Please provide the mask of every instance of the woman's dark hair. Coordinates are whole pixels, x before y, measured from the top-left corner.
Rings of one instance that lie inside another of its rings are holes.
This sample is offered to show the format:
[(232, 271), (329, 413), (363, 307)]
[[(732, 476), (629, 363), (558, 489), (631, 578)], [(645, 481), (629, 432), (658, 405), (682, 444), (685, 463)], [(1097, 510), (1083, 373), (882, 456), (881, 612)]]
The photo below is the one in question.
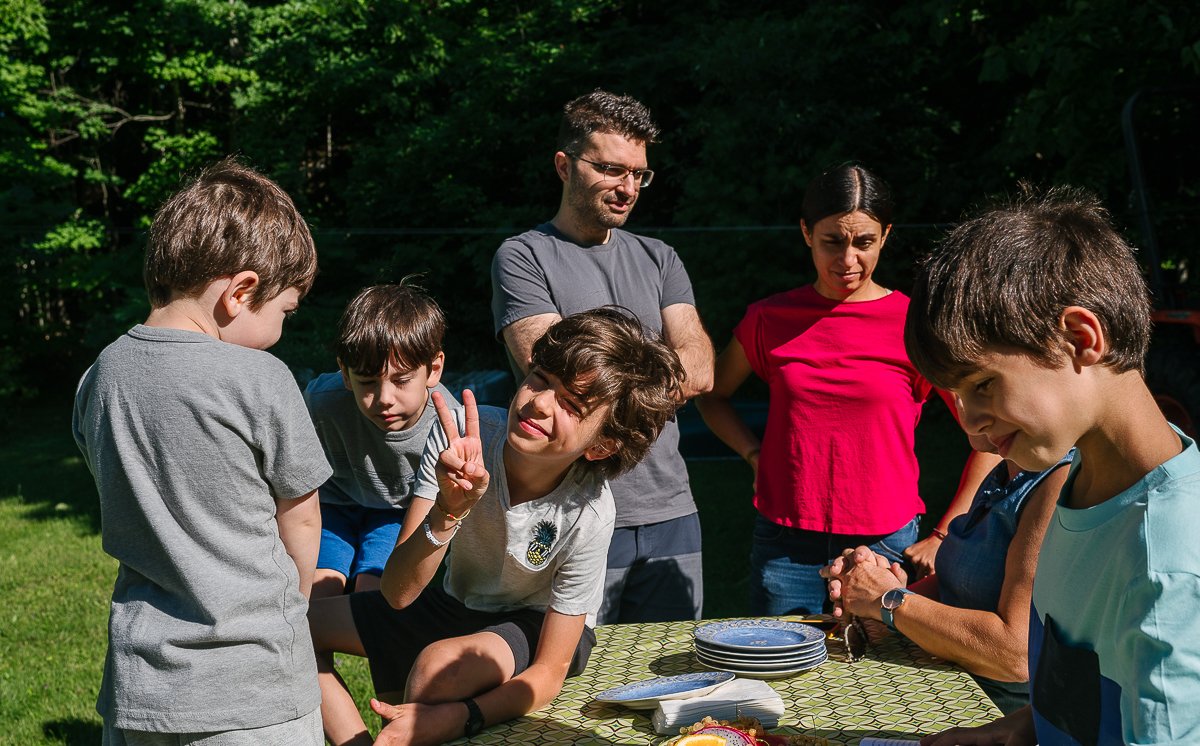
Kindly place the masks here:
[(856, 211), (862, 211), (878, 221), (883, 228), (891, 225), (894, 205), (890, 188), (884, 180), (861, 166), (853, 164), (845, 164), (826, 171), (811, 181), (806, 189), (801, 209), (802, 221), (808, 230), (812, 231), (817, 222), (829, 216)]

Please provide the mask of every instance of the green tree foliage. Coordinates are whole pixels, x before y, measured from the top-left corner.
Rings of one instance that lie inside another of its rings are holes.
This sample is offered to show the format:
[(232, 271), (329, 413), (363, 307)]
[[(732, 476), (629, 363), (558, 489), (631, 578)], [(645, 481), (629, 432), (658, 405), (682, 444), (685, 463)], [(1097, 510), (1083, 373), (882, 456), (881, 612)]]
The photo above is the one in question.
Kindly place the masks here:
[[(326, 344), (343, 302), (363, 284), (417, 274), (448, 311), (450, 367), (504, 367), (490, 327), (488, 265), (498, 241), (554, 214), (560, 188), (550, 165), (559, 112), (565, 100), (599, 86), (630, 93), (650, 104), (665, 133), (650, 155), (659, 177), (640, 203), (634, 226), (676, 244), (690, 269), (705, 319), (721, 344), (749, 301), (806, 280), (811, 275), (796, 223), (804, 185), (821, 167), (859, 159), (889, 178), (897, 192), (900, 223), (948, 223), (989, 194), (1012, 190), (1017, 180), (1078, 183), (1098, 191), (1131, 227), (1119, 112), (1128, 96), (1144, 86), (1200, 82), (1200, 8), (1151, 1), (1133, 6), (1114, 0), (737, 3), (708, 0), (538, 0), (501, 4), (472, 0), (296, 0), (280, 3), (239, 0), (0, 0), (0, 386), (0, 396), (71, 382), (105, 342), (146, 313), (139, 268), (144, 232), (157, 205), (200, 165), (232, 152), (276, 178), (296, 199), (317, 235), (323, 273), (277, 352), (297, 367), (327, 368)], [(901, 228), (882, 267), (888, 281), (904, 287), (912, 257), (937, 236), (934, 229)], [(1185, 262), (1192, 248), (1172, 244), (1168, 261)]]

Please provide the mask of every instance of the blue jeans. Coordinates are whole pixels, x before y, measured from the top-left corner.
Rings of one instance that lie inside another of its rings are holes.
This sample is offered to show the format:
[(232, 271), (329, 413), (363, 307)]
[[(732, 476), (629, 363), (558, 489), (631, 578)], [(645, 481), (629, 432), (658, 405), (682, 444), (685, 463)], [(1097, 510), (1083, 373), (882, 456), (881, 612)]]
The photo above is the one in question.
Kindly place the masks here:
[(817, 572), (845, 549), (865, 545), (891, 560), (906, 564), (901, 552), (917, 540), (920, 515), (915, 517), (897, 531), (889, 535), (865, 535), (835, 534), (784, 527), (758, 515), (755, 522), (750, 559), (750, 612), (755, 615), (772, 615), (821, 613), (829, 603), (826, 582)]

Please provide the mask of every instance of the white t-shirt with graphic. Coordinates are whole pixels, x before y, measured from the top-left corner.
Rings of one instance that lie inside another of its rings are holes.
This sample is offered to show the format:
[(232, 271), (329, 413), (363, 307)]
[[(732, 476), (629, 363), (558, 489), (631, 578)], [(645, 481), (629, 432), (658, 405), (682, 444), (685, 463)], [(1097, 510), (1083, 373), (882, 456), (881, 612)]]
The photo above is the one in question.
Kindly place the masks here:
[[(514, 506), (510, 502), (503, 457), (507, 418), (506, 410), (493, 407), (479, 407), (480, 431), (485, 465), (490, 474), (490, 486), (454, 535), (446, 560), (445, 591), (473, 610), (496, 612), (528, 608), (544, 611), (551, 609), (565, 615), (586, 614), (591, 625), (602, 598), (607, 553), (615, 521), (615, 506), (607, 481), (597, 473), (585, 469), (582, 462), (574, 464), (558, 486), (546, 496)], [(442, 445), (432, 438), (423, 458), (414, 497), (435, 500), (438, 490), (432, 471)]]

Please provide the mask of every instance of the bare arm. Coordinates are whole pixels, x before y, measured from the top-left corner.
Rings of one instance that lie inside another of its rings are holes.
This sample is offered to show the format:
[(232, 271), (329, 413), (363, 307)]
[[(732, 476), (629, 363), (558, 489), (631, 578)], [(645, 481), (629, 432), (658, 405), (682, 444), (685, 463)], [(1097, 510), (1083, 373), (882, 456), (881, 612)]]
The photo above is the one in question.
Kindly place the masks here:
[(665, 340), (676, 352), (686, 373), (686, 379), (683, 385), (684, 400), (707, 393), (713, 386), (714, 352), (711, 341), (701, 322), (695, 306), (685, 303), (679, 303), (662, 308), (663, 335)]
[(551, 609), (546, 612), (534, 659), (526, 670), (476, 699), (488, 725), (517, 718), (542, 708), (551, 702), (560, 693), (585, 625), (584, 615), (566, 616)]
[(502, 329), (502, 335), (507, 349), (519, 371), (518, 379), (528, 374), (531, 366), (531, 357), (534, 344), (554, 322), (561, 320), (561, 316), (555, 313), (547, 313), (526, 317), (513, 322)]
[[(441, 395), (435, 391), (432, 395), (440, 425), (445, 433), (448, 445), (438, 456), (437, 468), (438, 492), (436, 499), (415, 498), (410, 506), (402, 527), (402, 534), (408, 537), (397, 543), (384, 568), (380, 587), (384, 596), (394, 608), (403, 608), (417, 598), (436, 572), (459, 522), (449, 516), (464, 516), (486, 492), (490, 478), (483, 462), (478, 410), (473, 393), (464, 389), (462, 396), (466, 434), (460, 435), (452, 414)], [(430, 541), (421, 523), (426, 523), (438, 545)]]
[(757, 475), (758, 452), (761, 444), (758, 438), (737, 413), (729, 399), (752, 372), (749, 362), (739, 341), (735, 337), (716, 360), (713, 386), (711, 391), (696, 400), (696, 406), (709, 429), (722, 441), (749, 463)]
[(276, 499), (276, 518), (280, 537), (285, 549), (296, 565), (300, 580), (300, 591), (306, 598), (310, 596), (320, 544), (321, 530), (321, 517), (318, 493), (314, 490), (306, 495), (293, 499)]
[[(894, 613), (895, 627), (926, 651), (959, 664), (971, 673), (1003, 681), (1024, 681), (1028, 679), (1027, 648), (1028, 621), (1034, 574), (1041, 542), (1053, 512), (1059, 491), (1067, 476), (1068, 468), (1059, 467), (1042, 481), (1030, 497), (1006, 556), (1004, 581), (996, 612), (989, 612), (955, 608), (919, 595), (909, 596)], [(894, 578), (872, 562), (855, 563), (842, 579), (839, 591), (844, 605), (855, 614), (880, 619), (879, 600), (885, 591), (898, 585)]]
[[(948, 530), (949, 525), (954, 519), (968, 510), (975, 494), (985, 478), (1001, 461), (1000, 457), (994, 454), (972, 451), (965, 464), (956, 493), (935, 528), (943, 534)], [(904, 550), (904, 554), (916, 567), (918, 579), (934, 572), (934, 564), (942, 539), (932, 534)]]

